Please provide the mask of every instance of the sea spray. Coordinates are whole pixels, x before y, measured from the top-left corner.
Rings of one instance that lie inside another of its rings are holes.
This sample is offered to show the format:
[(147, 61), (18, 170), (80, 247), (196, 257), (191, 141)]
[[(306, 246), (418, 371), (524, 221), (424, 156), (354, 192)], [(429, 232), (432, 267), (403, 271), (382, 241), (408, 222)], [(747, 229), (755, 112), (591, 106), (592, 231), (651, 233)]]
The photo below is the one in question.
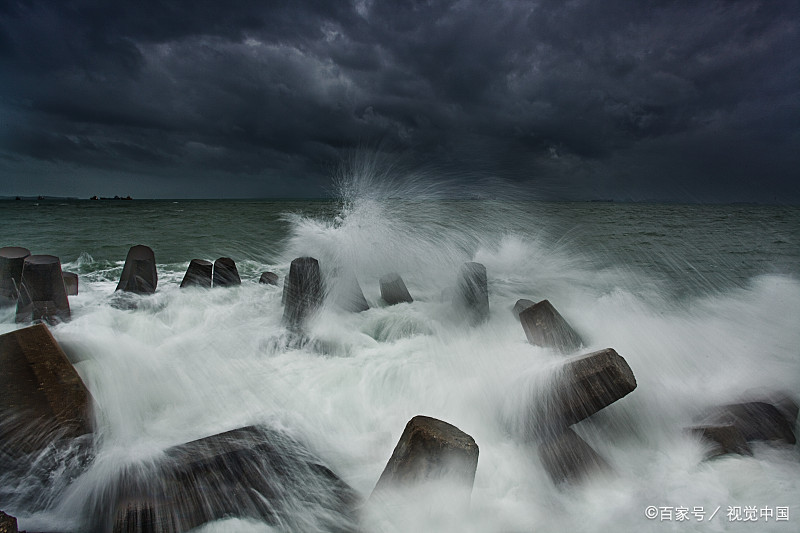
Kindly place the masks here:
[[(29, 506), (14, 498), (0, 502), (21, 519), (21, 530), (82, 530), (97, 499), (126, 468), (145, 468), (172, 446), (251, 424), (264, 424), (299, 440), (364, 497), (373, 489), (408, 419), (422, 413), (454, 424), (474, 438), (481, 451), (469, 510), (455, 516), (431, 514), (424, 491), (409, 494), (405, 509), (377, 506), (365, 514), (365, 531), (663, 531), (671, 525), (644, 517), (647, 506), (703, 508), (706, 520), (670, 524), (685, 531), (703, 531), (714, 508), (722, 507), (711, 525), (721, 531), (736, 529), (724, 514), (728, 506), (788, 507), (791, 527), (800, 515), (800, 469), (797, 448), (754, 443), (754, 457), (727, 456), (703, 463), (704, 445), (683, 431), (708, 406), (734, 402), (750, 388), (796, 390), (799, 379), (800, 254), (792, 240), (800, 221), (800, 211), (783, 208), (728, 208), (735, 216), (715, 226), (698, 206), (647, 206), (529, 203), (499, 189), (492, 200), (450, 200), (450, 190), (395, 180), (394, 191), (373, 187), (380, 177), (333, 202), (181, 203), (186, 219), (175, 219), (172, 204), (138, 202), (92, 211), (78, 221), (72, 211), (52, 217), (61, 226), (84, 224), (81, 242), (45, 240), (46, 227), (33, 235), (23, 223), (12, 229), (20, 244), (40, 253), (61, 253), (64, 267), (81, 275), (81, 294), (70, 298), (73, 319), (52, 329), (97, 402), (96, 457), (70, 485), (55, 483), (38, 494), (39, 504)], [(609, 463), (612, 472), (557, 491), (538, 459), (536, 444), (517, 437), (531, 406), (564, 357), (551, 349), (531, 345), (509, 310), (518, 298), (548, 299), (581, 335), (587, 352), (612, 347), (629, 363), (638, 383), (636, 391), (571, 428)], [(311, 342), (294, 346), (274, 341), (284, 335), (280, 288), (256, 283), (261, 271), (272, 270), (284, 280), (291, 260), (306, 254), (317, 258), (325, 276), (348, 268), (357, 278), (371, 309), (349, 314), (326, 303), (307, 328)], [(461, 264), (476, 260), (487, 269), (490, 318), (473, 328), (456, 318), (440, 292), (455, 282)], [(160, 285), (153, 296), (135, 296), (136, 309), (119, 309), (110, 305), (128, 245), (142, 242), (155, 248)], [(236, 259), (243, 285), (220, 291), (178, 288), (190, 259), (225, 256)], [(415, 301), (384, 308), (379, 301), (379, 277), (391, 271), (401, 272)], [(233, 518), (204, 526), (201, 531), (281, 531), (253, 520)], [(41, 485), (32, 476), (13, 490), (32, 495)], [(759, 531), (788, 531), (786, 521), (757, 523)], [(13, 314), (1, 315), (0, 334), (14, 329)], [(130, 231), (145, 209), (149, 225), (136, 235)], [(199, 236), (196, 221), (206, 216), (213, 229)], [(655, 235), (644, 235), (665, 220), (671, 225)], [(126, 234), (125, 244), (110, 246), (116, 235)]]

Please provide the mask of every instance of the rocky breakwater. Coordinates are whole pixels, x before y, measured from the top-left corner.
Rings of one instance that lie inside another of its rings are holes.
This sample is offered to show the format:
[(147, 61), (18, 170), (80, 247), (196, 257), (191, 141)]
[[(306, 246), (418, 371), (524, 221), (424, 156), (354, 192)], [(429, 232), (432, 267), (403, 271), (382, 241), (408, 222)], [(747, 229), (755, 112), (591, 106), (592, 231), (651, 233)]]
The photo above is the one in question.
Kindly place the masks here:
[(98, 507), (93, 514), (96, 518), (93, 528), (98, 531), (175, 533), (184, 532), (210, 521), (231, 517), (250, 518), (281, 526), (281, 530), (347, 532), (357, 530), (355, 511), (361, 497), (297, 441), (283, 433), (260, 426), (248, 426), (169, 448), (155, 464), (127, 469), (97, 501)]
[(565, 354), (573, 353), (582, 347), (583, 341), (578, 334), (547, 299), (520, 310), (517, 309), (526, 304), (529, 300), (519, 300), (515, 306), (514, 311), (517, 315), (521, 323), (528, 341), (534, 345), (553, 348)]
[(43, 320), (52, 324), (69, 319), (71, 315), (68, 297), (59, 258), (51, 255), (30, 255), (24, 260), (19, 289), (16, 318), (16, 322), (27, 322)]
[(302, 330), (307, 320), (322, 306), (324, 295), (319, 263), (316, 258), (308, 257), (295, 258), (291, 263), (289, 273), (284, 282), (282, 301), (284, 305), (283, 321), (289, 329), (296, 332)]
[(46, 326), (42, 323), (14, 331), (0, 336), (0, 373), (3, 383), (0, 389), (0, 443), (7, 454), (16, 457), (43, 449), (57, 439), (75, 438), (92, 432), (92, 398), (80, 377)]
[(20, 247), (4, 247), (0, 249), (0, 306), (11, 306), (16, 305), (18, 296), (18, 290), (21, 279), (23, 265), (26, 258), (32, 254), (28, 249)]
[(489, 320), (489, 308), (487, 274), (485, 266), (475, 262), (468, 262), (461, 267), (455, 293), (454, 302), (458, 311), (466, 315), (470, 324), (475, 326)]
[(201, 259), (192, 259), (182, 280), (180, 288), (193, 287), (212, 288), (213, 263), (209, 261)]
[(381, 298), (389, 305), (394, 305), (400, 303), (412, 303), (413, 299), (408, 290), (401, 276), (397, 273), (390, 273), (383, 276), (379, 279)]
[(775, 446), (792, 446), (796, 444), (795, 428), (798, 414), (798, 405), (792, 396), (786, 393), (771, 393), (739, 402), (709, 408), (701, 417), (697, 425), (686, 428), (687, 431), (697, 436), (707, 445), (706, 459), (728, 454), (753, 455), (751, 443), (762, 442)]
[(396, 504), (396, 499), (404, 490), (433, 489), (429, 494), (432, 499), (462, 510), (468, 508), (478, 462), (479, 448), (472, 437), (449, 423), (430, 417), (417, 415), (408, 422), (370, 497), (370, 501), (392, 506)]
[(0, 445), (0, 499), (9, 512), (16, 508), (29, 511), (43, 505), (42, 494), (46, 492), (51, 494), (67, 487), (85, 468), (92, 459), (93, 403), (92, 397), (67, 357), (46, 326), (42, 323), (0, 335)]
[(157, 273), (154, 253), (152, 249), (143, 245), (137, 245), (130, 248), (126, 258), (122, 273), (116, 291), (120, 291), (131, 292), (137, 294), (153, 294), (156, 290), (158, 278)]
[(526, 429), (527, 437), (539, 443), (538, 452), (543, 465), (555, 483), (581, 479), (595, 470), (608, 468), (606, 461), (593, 450), (570, 426), (589, 417), (632, 392), (637, 386), (634, 374), (623, 357), (610, 347), (599, 351), (567, 359), (552, 376), (549, 385), (532, 406)]

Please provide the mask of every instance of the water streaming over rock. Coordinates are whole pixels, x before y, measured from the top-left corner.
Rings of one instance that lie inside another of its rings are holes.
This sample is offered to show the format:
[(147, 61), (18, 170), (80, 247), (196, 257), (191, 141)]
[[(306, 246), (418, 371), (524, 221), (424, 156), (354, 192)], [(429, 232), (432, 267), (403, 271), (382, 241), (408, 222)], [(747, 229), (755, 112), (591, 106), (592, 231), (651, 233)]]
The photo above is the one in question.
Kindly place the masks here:
[[(20, 518), (20, 529), (84, 531), (123, 474), (148, 475), (175, 446), (244, 426), (267, 427), (298, 443), (364, 498), (370, 494), (408, 420), (418, 413), (448, 421), (473, 437), (481, 450), (469, 508), (452, 511), (445, 487), (422, 487), (399, 495), (393, 504), (371, 503), (360, 512), (364, 531), (627, 531), (706, 530), (694, 516), (683, 523), (646, 519), (646, 507), (703, 507), (707, 517), (720, 505), (713, 530), (736, 530), (725, 514), (727, 506), (788, 507), (790, 522), (760, 521), (758, 531), (788, 531), (800, 521), (800, 458), (796, 447), (754, 443), (752, 457), (729, 455), (703, 463), (704, 444), (683, 430), (706, 408), (765, 390), (797, 392), (800, 381), (800, 261), (798, 208), (722, 206), (632, 206), (608, 204), (543, 204), (521, 200), (503, 188), (477, 199), (451, 200), (453, 189), (432, 186), (424, 177), (396, 181), (365, 163), (342, 180), (340, 199), (328, 202), (138, 202), (100, 206), (83, 202), (3, 207), (3, 244), (60, 256), (65, 269), (80, 274), (80, 295), (70, 297), (72, 320), (51, 328), (96, 400), (95, 454), (90, 460), (74, 450), (61, 450), (49, 480), (35, 474), (11, 482), (12, 471), (1, 474), (0, 508)], [(580, 335), (587, 352), (612, 347), (628, 362), (639, 384), (634, 392), (572, 428), (610, 464), (610, 469), (575, 485), (556, 488), (537, 457), (537, 444), (525, 436), (532, 405), (546, 397), (549, 379), (565, 356), (554, 350), (529, 344), (511, 309), (518, 298), (548, 299)], [(309, 321), (302, 341), (288, 333), (282, 320), (281, 287), (292, 259), (305, 255), (318, 259), (328, 294), (339, 275), (356, 276), (370, 309), (346, 313), (331, 297)], [(153, 296), (125, 295), (133, 306), (112, 305), (127, 248), (140, 242), (154, 248), (158, 269), (158, 290)], [(472, 326), (441, 292), (456, 285), (461, 266), (469, 260), (483, 264), (487, 271), (490, 317)], [(202, 532), (243, 531), (331, 530), (330, 515), (320, 519), (320, 509), (293, 500), (287, 504), (300, 518), (275, 524), (244, 515), (201, 525)], [(178, 288), (191, 259), (234, 258), (243, 284), (219, 289)], [(414, 302), (387, 306), (380, 300), (379, 278), (391, 271), (402, 275)], [(0, 334), (15, 329), (13, 311), (0, 310)], [(281, 276), (278, 287), (257, 283), (261, 272), (269, 270)]]

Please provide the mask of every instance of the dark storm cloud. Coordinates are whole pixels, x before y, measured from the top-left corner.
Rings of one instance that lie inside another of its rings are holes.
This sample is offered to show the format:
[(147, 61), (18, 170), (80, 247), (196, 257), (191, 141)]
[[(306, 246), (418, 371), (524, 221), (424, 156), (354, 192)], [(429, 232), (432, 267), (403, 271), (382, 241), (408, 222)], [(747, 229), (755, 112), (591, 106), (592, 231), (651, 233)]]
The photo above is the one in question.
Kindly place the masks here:
[(239, 195), (320, 194), (334, 163), (352, 149), (364, 145), (399, 153), (411, 161), (472, 179), (496, 176), (529, 185), (534, 191), (567, 197), (671, 198), (710, 200), (800, 199), (796, 178), (800, 110), (799, 9), (796, 3), (743, 1), (703, 2), (575, 1), (349, 2), (103, 2), (86, 0), (75, 2), (17, 1), (0, 7), (0, 105), (5, 130), (0, 139), (1, 193), (15, 194), (15, 176), (30, 176), (34, 168), (63, 165), (88, 175), (149, 176), (139, 195), (163, 195), (178, 189), (188, 196), (229, 195), (234, 184)]

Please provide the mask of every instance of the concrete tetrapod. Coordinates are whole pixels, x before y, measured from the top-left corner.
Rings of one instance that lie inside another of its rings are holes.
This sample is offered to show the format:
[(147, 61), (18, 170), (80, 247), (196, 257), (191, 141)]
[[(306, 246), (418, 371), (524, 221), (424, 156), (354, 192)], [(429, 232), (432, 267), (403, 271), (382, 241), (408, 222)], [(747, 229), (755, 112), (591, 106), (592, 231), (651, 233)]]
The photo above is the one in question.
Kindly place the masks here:
[(284, 282), (283, 301), (285, 305), (283, 319), (289, 329), (297, 330), (302, 328), (307, 319), (321, 307), (323, 300), (323, 289), (319, 263), (314, 257), (301, 257), (293, 260), (290, 266), (290, 271)]
[(772, 443), (793, 445), (797, 442), (794, 431), (798, 410), (797, 404), (791, 396), (785, 393), (770, 393), (765, 396), (761, 396), (752, 401), (715, 407), (706, 413), (699, 425), (686, 428), (686, 431), (698, 436), (712, 447), (707, 451), (706, 459), (732, 453), (743, 455), (754, 455), (749, 443), (755, 441), (766, 441)]
[(521, 312), (536, 304), (532, 300), (526, 299), (519, 299), (513, 307), (512, 312), (517, 320), (521, 320), (519, 316)]
[(399, 274), (395, 273), (390, 273), (380, 278), (379, 282), (380, 286), (381, 298), (389, 305), (393, 305), (404, 302), (409, 303), (414, 302), (403, 280)]
[(241, 285), (241, 280), (234, 260), (227, 257), (218, 258), (214, 263), (213, 276), (213, 287), (225, 287)]
[(18, 533), (18, 527), (16, 518), (7, 514), (0, 510), (0, 533)]
[(64, 284), (68, 296), (73, 296), (78, 295), (79, 281), (78, 274), (64, 271), (62, 274)]
[(596, 471), (606, 471), (610, 470), (608, 463), (588, 444), (570, 428), (566, 428), (560, 433), (540, 443), (538, 450), (539, 457), (545, 469), (555, 484), (579, 481)]
[(489, 306), (488, 295), (487, 274), (485, 266), (479, 263), (473, 262), (468, 262), (463, 265), (460, 271), (457, 285), (456, 300), (456, 305), (460, 307), (467, 315), (471, 324), (476, 325), (484, 322), (489, 319)]
[(16, 322), (27, 322), (39, 320), (44, 320), (51, 323), (70, 319), (70, 309), (59, 258), (51, 255), (31, 255), (25, 259), (21, 278), (16, 317)]
[(376, 485), (373, 494), (393, 486), (406, 486), (428, 481), (450, 481), (471, 491), (477, 466), (479, 449), (473, 438), (452, 425), (434, 418), (418, 415), (408, 422), (389, 460)]
[(20, 247), (4, 247), (0, 249), (0, 306), (8, 306), (16, 304), (18, 295), (18, 289), (21, 279), (22, 271), (25, 258), (31, 255), (28, 249)]
[(129, 469), (115, 482), (114, 501), (98, 501), (95, 529), (99, 531), (155, 533), (177, 533), (189, 530), (207, 522), (227, 517), (251, 518), (281, 525), (281, 531), (328, 531), (344, 533), (356, 530), (355, 509), (361, 500), (354, 491), (299, 443), (282, 433), (264, 427), (248, 426), (169, 448), (158, 463), (138, 469)]
[(710, 445), (706, 458), (711, 458), (732, 453), (749, 456), (754, 455), (749, 445), (739, 429), (733, 425), (705, 425), (686, 428), (689, 432), (697, 436)]
[(634, 375), (627, 363), (615, 350), (608, 348), (593, 353), (573, 357), (565, 361), (555, 374), (549, 388), (532, 408), (530, 428), (535, 438), (544, 439), (560, 433), (566, 427), (590, 416), (633, 391), (637, 385)]
[(339, 275), (335, 281), (335, 286), (331, 288), (331, 294), (335, 299), (336, 304), (343, 310), (356, 313), (365, 311), (371, 309), (365, 297), (355, 274), (351, 272), (347, 272)]
[(527, 338), (530, 343), (538, 346), (554, 348), (563, 353), (571, 353), (579, 349), (582, 344), (581, 338), (552, 305), (548, 300), (543, 300), (521, 311), (518, 316)]
[(745, 403), (731, 404), (715, 408), (711, 414), (703, 422), (718, 425), (731, 425), (736, 427), (746, 441), (779, 441), (789, 444), (796, 444), (796, 437), (794, 433), (795, 419), (788, 417), (789, 413), (769, 403), (761, 401), (754, 401)]
[(213, 265), (210, 261), (199, 259), (193, 259), (192, 258), (179, 288), (193, 287), (212, 288)]
[(123, 291), (138, 294), (153, 294), (156, 290), (158, 278), (154, 254), (152, 249), (143, 245), (136, 245), (129, 249), (120, 279), (116, 291)]
[(61, 438), (74, 438), (92, 432), (91, 396), (69, 360), (44, 324), (39, 324), (0, 335), (0, 375), (2, 379), (0, 390), (0, 447), (13, 458), (40, 450)]
[(277, 286), (279, 277), (276, 273), (270, 271), (264, 272), (260, 275), (259, 283), (273, 285)]

